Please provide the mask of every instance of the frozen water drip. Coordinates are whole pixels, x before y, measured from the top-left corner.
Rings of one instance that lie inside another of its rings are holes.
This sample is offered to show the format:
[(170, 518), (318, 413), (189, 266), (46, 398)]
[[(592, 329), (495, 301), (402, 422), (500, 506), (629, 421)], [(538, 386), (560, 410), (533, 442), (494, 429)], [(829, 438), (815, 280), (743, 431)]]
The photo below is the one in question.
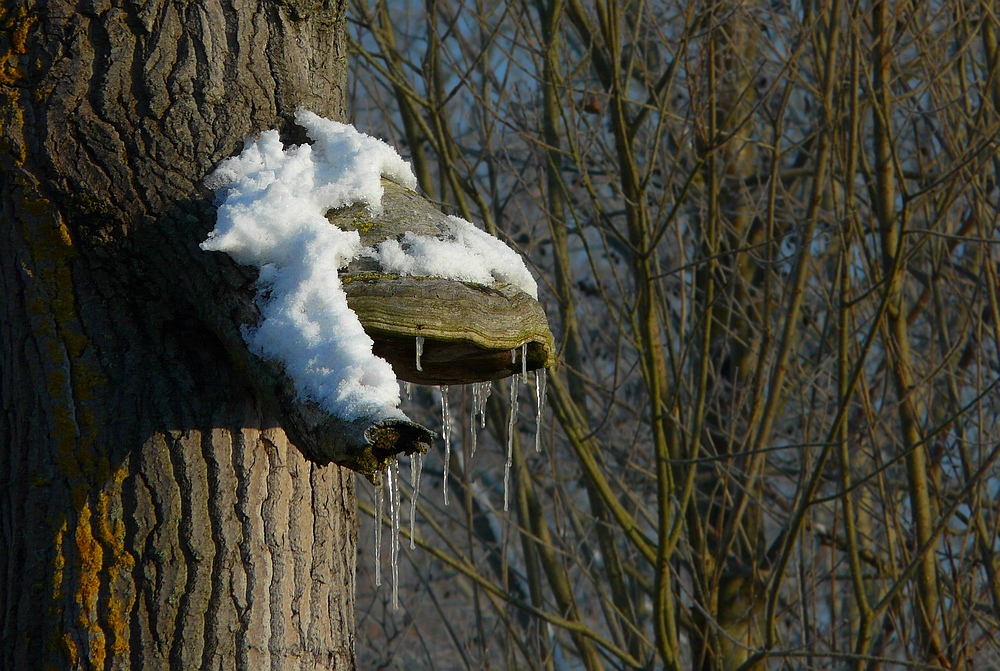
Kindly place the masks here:
[(405, 396), (408, 401), (412, 399), (412, 384), (407, 381), (403, 381), (403, 385)]
[(504, 473), (504, 511), (509, 511), (509, 485), (510, 471), (512, 463), (514, 432), (516, 427), (517, 412), (518, 378), (516, 375), (511, 377), (510, 386), (511, 391), (510, 398), (510, 415), (508, 431), (507, 456)]
[(392, 576), (392, 602), (393, 610), (398, 610), (398, 565), (400, 522), (400, 497), (398, 477), (398, 461), (393, 458), (388, 462), (388, 488), (390, 511), (392, 526), (391, 564)]
[(526, 385), (528, 381), (527, 374), (527, 343), (523, 343), (521, 347), (522, 380)]
[(415, 343), (415, 347), (416, 357), (415, 361), (416, 369), (419, 373), (423, 371), (421, 360), (423, 352), (425, 339), (420, 336), (416, 336)]
[[(476, 391), (474, 385), (473, 390), (474, 398), (471, 412), (470, 431), (470, 443), (471, 447), (470, 454), (470, 460), (475, 454), (477, 442), (478, 429), (476, 419), (476, 410), (475, 397)], [(467, 463), (466, 468), (470, 467)]]
[(417, 504), (424, 457), (423, 453), (418, 451), (410, 455), (411, 473), (411, 493), (410, 516), (410, 539), (409, 546), (411, 550), (415, 549), (415, 524)]
[(374, 515), (375, 553), (375, 584), (377, 587), (381, 585), (381, 551), (382, 529), (383, 495), (383, 472), (376, 473), (376, 479), (374, 495), (375, 499)]
[(492, 384), (490, 381), (472, 383), (473, 395), (473, 399), (471, 417), (471, 444), (470, 459), (475, 455), (478, 434), (476, 416), (480, 414), (481, 422), (480, 428), (485, 428), (486, 418), (485, 410), (486, 408), (486, 401), (491, 392)]
[(444, 505), (449, 505), (448, 490), (448, 484), (450, 460), (450, 446), (451, 424), (448, 395), (450, 390), (446, 384), (439, 387), (441, 393), (442, 413), (442, 430), (445, 446), (445, 453), (443, 467), (443, 497)]
[(542, 421), (544, 409), (546, 382), (546, 372), (544, 368), (538, 368), (535, 372), (536, 410), (536, 425), (535, 448), (537, 453), (541, 453), (541, 441)]
[(477, 405), (481, 420), (480, 424), (480, 428), (485, 428), (486, 424), (486, 412), (487, 402), (492, 390), (492, 381), (484, 381), (486, 382), (476, 383), (475, 387), (478, 387), (478, 401), (474, 397), (474, 401)]

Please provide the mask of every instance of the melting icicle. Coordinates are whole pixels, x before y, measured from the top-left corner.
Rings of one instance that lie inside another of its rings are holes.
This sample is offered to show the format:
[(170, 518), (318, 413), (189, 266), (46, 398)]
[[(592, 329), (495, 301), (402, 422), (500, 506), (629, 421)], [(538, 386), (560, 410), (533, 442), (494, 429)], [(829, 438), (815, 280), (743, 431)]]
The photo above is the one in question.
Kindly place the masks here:
[(412, 399), (412, 385), (409, 381), (404, 381), (403, 384), (405, 396), (408, 401)]
[(391, 553), (392, 587), (392, 600), (393, 610), (398, 610), (398, 564), (400, 521), (400, 497), (398, 477), (398, 463), (397, 459), (390, 459), (388, 466), (388, 482), (390, 514), (392, 524)]
[(475, 454), (478, 434), (476, 416), (480, 414), (481, 420), (481, 428), (485, 428), (486, 418), (485, 412), (486, 404), (486, 399), (490, 396), (492, 386), (490, 381), (473, 383), (473, 399), (471, 417), (471, 445), (470, 460)]
[(475, 386), (474, 388), (474, 401), (471, 413), (470, 430), (470, 445), (471, 443), (470, 460), (474, 456), (477, 444), (477, 435), (478, 431), (476, 419), (476, 415), (477, 411), (475, 405)]
[(447, 385), (440, 385), (442, 409), (442, 430), (445, 446), (445, 453), (443, 469), (443, 498), (445, 506), (449, 504), (448, 491), (448, 484), (450, 460), (450, 447), (451, 421), (449, 409), (449, 401), (448, 397), (449, 389)]
[(516, 427), (517, 411), (518, 380), (517, 376), (512, 376), (510, 384), (511, 389), (510, 402), (510, 416), (508, 430), (507, 461), (506, 459), (504, 474), (504, 511), (509, 511), (509, 482), (510, 470), (512, 465), (513, 445), (514, 432)]
[(485, 428), (486, 424), (486, 410), (487, 402), (492, 390), (492, 384), (489, 380), (484, 382), (477, 383), (473, 390), (475, 394), (475, 387), (478, 387), (478, 400), (474, 398), (474, 402), (478, 402), (478, 410), (481, 419), (480, 426), (481, 428)]
[(381, 586), (381, 551), (382, 529), (383, 495), (383, 473), (379, 472), (376, 477), (375, 490), (375, 508), (374, 512), (375, 536), (375, 586)]
[(528, 381), (527, 374), (527, 343), (523, 343), (521, 348), (522, 380), (526, 385)]
[(536, 427), (535, 448), (536, 452), (541, 453), (541, 441), (542, 421), (544, 409), (546, 380), (546, 372), (544, 368), (538, 368), (535, 372), (536, 410)]
[(416, 512), (423, 462), (423, 454), (419, 452), (415, 452), (410, 456), (411, 470), (411, 493), (410, 516), (410, 541), (409, 546), (411, 550), (415, 549), (415, 526)]
[(416, 358), (415, 362), (417, 371), (422, 372), (423, 370), (422, 366), (421, 359), (423, 353), (424, 343), (425, 339), (420, 336), (416, 336)]

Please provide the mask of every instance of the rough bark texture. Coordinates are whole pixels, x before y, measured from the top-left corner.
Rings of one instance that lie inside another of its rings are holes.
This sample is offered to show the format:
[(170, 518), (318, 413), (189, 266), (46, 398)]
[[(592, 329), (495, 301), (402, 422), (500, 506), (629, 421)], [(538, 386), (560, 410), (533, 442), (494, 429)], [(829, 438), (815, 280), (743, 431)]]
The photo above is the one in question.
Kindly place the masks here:
[(301, 105), (332, 118), (342, 117), (346, 55), (342, 5), (304, 2), (264, 3), (222, 0), (203, 3), (5, 0), (0, 9), (0, 534), (0, 669), (246, 669), (353, 668), (354, 523), (353, 474), (309, 462), (287, 440), (270, 401), (250, 386), (218, 329), (205, 327), (207, 305), (231, 306), (233, 287), (249, 287), (253, 279), (219, 255), (197, 250), (215, 217), (201, 180), (218, 161), (238, 150), (244, 137), (281, 124)]

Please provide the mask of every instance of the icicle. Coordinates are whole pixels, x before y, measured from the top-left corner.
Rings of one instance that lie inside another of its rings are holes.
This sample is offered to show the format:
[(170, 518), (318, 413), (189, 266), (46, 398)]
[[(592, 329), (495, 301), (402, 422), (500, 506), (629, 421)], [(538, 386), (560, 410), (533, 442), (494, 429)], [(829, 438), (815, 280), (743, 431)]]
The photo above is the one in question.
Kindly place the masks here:
[(507, 459), (505, 464), (504, 479), (504, 511), (509, 511), (509, 479), (512, 462), (514, 432), (516, 427), (517, 411), (518, 379), (516, 375), (511, 377), (510, 416), (508, 431)]
[(416, 336), (416, 358), (415, 362), (417, 371), (422, 372), (423, 370), (421, 362), (421, 358), (423, 353), (424, 343), (425, 339), (420, 336)]
[(471, 446), (470, 459), (475, 455), (478, 433), (476, 416), (480, 414), (481, 420), (481, 428), (485, 428), (486, 418), (485, 412), (486, 404), (486, 400), (491, 392), (491, 381), (473, 383), (472, 387), (473, 391), (473, 399), (471, 417)]
[(449, 401), (448, 397), (449, 389), (447, 385), (441, 385), (440, 388), (442, 408), (442, 432), (445, 444), (445, 453), (443, 469), (443, 498), (445, 506), (449, 504), (448, 491), (448, 484), (450, 460), (450, 447), (451, 421), (449, 409)]
[(542, 421), (544, 409), (546, 381), (546, 372), (544, 368), (538, 368), (535, 372), (536, 408), (536, 429), (535, 446), (536, 452), (541, 453), (541, 441)]
[(405, 396), (408, 401), (412, 399), (412, 385), (409, 381), (404, 381), (403, 383)]
[(527, 374), (527, 343), (523, 343), (521, 347), (521, 351), (522, 377), (521, 379), (526, 385), (528, 381)]
[(470, 461), (473, 456), (474, 457), (477, 444), (477, 439), (478, 431), (476, 419), (477, 411), (475, 405), (475, 386), (474, 389), (474, 401), (471, 413), (470, 430), (471, 431), (470, 438), (471, 451), (470, 452)]
[(375, 586), (381, 586), (381, 551), (382, 529), (383, 497), (383, 472), (379, 472), (376, 479), (374, 496), (375, 496), (374, 524), (375, 542)]
[(511, 350), (512, 360), (512, 364), (516, 364), (516, 352), (517, 352), (516, 348), (515, 348)]
[(473, 387), (474, 399), (474, 413), (478, 413), (481, 419), (480, 424), (481, 429), (486, 427), (486, 405), (492, 389), (492, 383), (489, 381), (479, 383), (474, 383)]
[(392, 604), (394, 610), (398, 610), (398, 566), (400, 519), (400, 497), (398, 477), (398, 463), (397, 459), (390, 459), (388, 466), (388, 480), (390, 515), (392, 524), (391, 553), (392, 587)]
[(411, 550), (415, 549), (415, 526), (416, 512), (423, 462), (423, 454), (419, 452), (415, 452), (410, 456), (411, 470), (411, 493), (410, 516), (410, 541), (409, 546)]

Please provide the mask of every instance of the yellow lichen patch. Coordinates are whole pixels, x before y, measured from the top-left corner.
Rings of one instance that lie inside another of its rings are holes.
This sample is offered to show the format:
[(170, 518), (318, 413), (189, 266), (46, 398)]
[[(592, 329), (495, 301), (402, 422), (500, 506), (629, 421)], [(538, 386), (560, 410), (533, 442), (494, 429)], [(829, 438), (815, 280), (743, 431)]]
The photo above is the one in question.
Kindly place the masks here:
[(62, 646), (67, 658), (68, 668), (79, 668), (79, 650), (70, 633), (65, 633), (62, 637)]
[[(54, 541), (55, 556), (53, 562), (53, 575), (51, 587), (51, 599), (48, 614), (55, 622), (61, 617), (61, 604), (65, 579), (66, 558), (63, 547), (67, 530), (67, 521), (64, 515), (57, 526)], [(75, 668), (75, 661), (78, 657), (77, 647), (68, 634), (59, 635), (57, 629), (49, 643), (51, 650), (62, 650), (70, 662), (70, 666)], [(45, 668), (52, 668), (50, 665)]]
[[(76, 478), (82, 475), (76, 453), (79, 431), (71, 392), (70, 363), (55, 320), (46, 291), (39, 287), (37, 282), (31, 282), (26, 289), (25, 300), (28, 313), (32, 317), (34, 337), (40, 351), (44, 354), (41, 372), (45, 379), (48, 412), (51, 423), (50, 443), (56, 458), (56, 465), (66, 478)], [(37, 278), (39, 273), (33, 273)]]
[[(98, 496), (95, 525), (97, 537), (110, 557), (106, 570), (106, 581), (113, 588), (108, 591), (105, 613), (106, 630), (111, 640), (110, 646), (112, 654), (117, 657), (126, 655), (129, 650), (128, 620), (134, 604), (134, 594), (131, 589), (124, 593), (114, 588), (124, 580), (128, 580), (135, 563), (134, 557), (125, 548), (125, 524), (115, 503), (121, 499), (121, 486), (128, 473), (128, 466), (124, 464), (111, 473), (106, 486)], [(102, 459), (104, 466), (98, 470), (110, 469), (106, 459)]]
[(75, 600), (78, 612), (77, 617), (77, 625), (86, 633), (89, 646), (88, 657), (91, 668), (103, 668), (106, 655), (105, 634), (99, 623), (98, 600), (101, 583), (101, 571), (103, 564), (103, 548), (94, 536), (91, 521), (91, 511), (88, 503), (80, 509), (76, 527), (75, 541), (78, 558), (78, 584)]
[(28, 49), (28, 37), (32, 29), (37, 23), (37, 17), (28, 14), (27, 9), (22, 5), (11, 11), (5, 6), (0, 7), (0, 127), (4, 131), (0, 136), (0, 151), (10, 156), (18, 166), (26, 160), (24, 144), (13, 139), (21, 134), (24, 123), (24, 117), (21, 105), (21, 91), (26, 74), (21, 62)]
[(45, 355), (44, 372), (54, 433), (51, 437), (59, 468), (67, 477), (83, 476), (78, 450), (80, 434), (72, 387), (72, 367), (80, 365), (78, 360), (86, 342), (75, 313), (74, 289), (70, 265), (75, 253), (67, 230), (49, 201), (28, 195), (19, 201), (23, 238), (28, 244), (32, 257), (30, 272), (38, 281), (28, 288), (26, 299), (27, 311), (34, 319), (35, 338)]
[(56, 553), (53, 565), (52, 598), (53, 602), (58, 602), (62, 596), (62, 591), (66, 561), (63, 551), (63, 543), (65, 534), (67, 530), (67, 523), (64, 517), (57, 529), (54, 541)]
[(4, 37), (0, 45), (3, 50), (0, 54), (0, 85), (12, 85), (24, 78), (25, 74), (21, 65), (21, 57), (27, 53), (27, 39), (30, 32), (37, 22), (37, 17), (29, 14), (23, 5), (12, 12), (5, 7), (0, 9), (0, 32)]
[(113, 467), (101, 446), (100, 387), (107, 384), (102, 369), (87, 353), (90, 344), (78, 312), (73, 270), (76, 253), (70, 232), (52, 202), (36, 196), (31, 184), (23, 184), (16, 214), (32, 259), (26, 271), (33, 279), (26, 290), (25, 303), (32, 318), (35, 338), (43, 355), (42, 372), (46, 381), (51, 432), (49, 441), (54, 450), (55, 464), (62, 476), (75, 483), (69, 491), (73, 509), (56, 533), (52, 592), (54, 608), (60, 609), (69, 600), (73, 605), (79, 634), (63, 631), (58, 642), (71, 667), (103, 668), (108, 655), (128, 656), (127, 622), (133, 605), (132, 589), (120, 590), (135, 562), (125, 548), (125, 526), (120, 514), (121, 485), (127, 474), (126, 466)]
[(354, 229), (363, 234), (370, 232), (375, 226), (375, 222), (359, 214), (354, 217), (352, 222)]
[(13, 27), (14, 27), (12, 45), (14, 50), (17, 54), (22, 55), (27, 53), (27, 37), (31, 29), (37, 21), (37, 17), (28, 14), (24, 5), (18, 7), (14, 16)]
[(101, 476), (96, 471), (99, 422), (91, 406), (96, 396), (95, 389), (106, 384), (103, 375), (83, 356), (89, 343), (77, 313), (72, 266), (76, 253), (71, 235), (62, 217), (51, 202), (30, 192), (30, 185), (26, 185), (27, 193), (20, 200), (22, 234), (31, 251), (34, 272), (45, 291), (29, 299), (29, 313), (49, 316), (55, 323), (54, 331), (38, 335), (43, 341), (49, 364), (46, 372), (49, 397), (63, 401), (51, 404), (57, 435), (53, 436), (61, 470), (68, 475)]

